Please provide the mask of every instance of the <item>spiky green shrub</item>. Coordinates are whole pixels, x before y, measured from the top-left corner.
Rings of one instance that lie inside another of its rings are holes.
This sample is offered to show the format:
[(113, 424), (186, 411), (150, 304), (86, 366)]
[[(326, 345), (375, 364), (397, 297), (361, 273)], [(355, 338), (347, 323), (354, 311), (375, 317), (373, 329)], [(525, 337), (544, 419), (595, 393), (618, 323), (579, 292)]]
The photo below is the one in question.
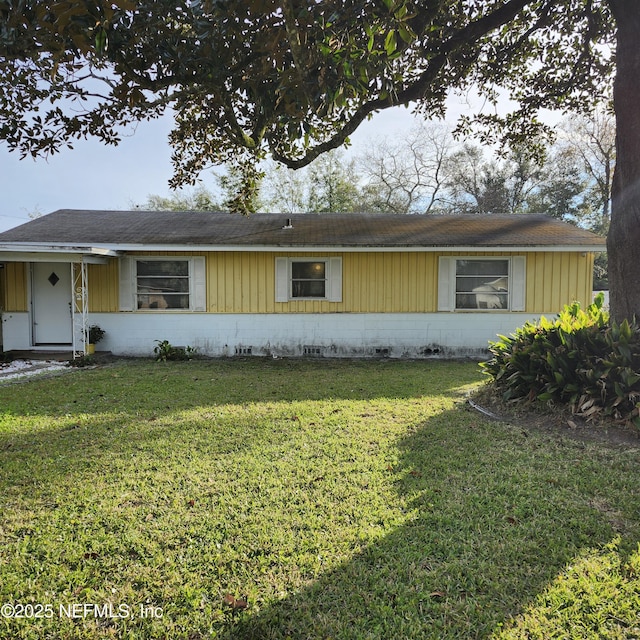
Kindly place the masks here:
[(625, 320), (620, 324), (610, 321), (609, 314), (603, 307), (603, 297), (600, 293), (591, 305), (583, 310), (577, 302), (567, 306), (553, 321), (543, 317), (536, 323), (528, 322), (508, 337), (499, 335), (499, 340), (490, 343), (489, 349), (493, 357), (481, 365), (506, 400), (551, 401), (569, 406), (574, 413), (591, 420), (606, 416), (625, 422), (632, 422), (640, 428), (640, 327)]

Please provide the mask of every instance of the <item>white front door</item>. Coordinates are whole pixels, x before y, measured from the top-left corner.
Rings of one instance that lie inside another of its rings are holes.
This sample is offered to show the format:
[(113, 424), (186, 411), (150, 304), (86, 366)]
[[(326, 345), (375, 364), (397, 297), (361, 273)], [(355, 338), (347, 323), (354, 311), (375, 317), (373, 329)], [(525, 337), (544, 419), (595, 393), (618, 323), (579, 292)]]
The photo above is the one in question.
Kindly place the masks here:
[(71, 275), (71, 265), (67, 263), (58, 263), (38, 262), (32, 264), (32, 298), (33, 340), (34, 346), (41, 345), (70, 345), (72, 341), (72, 323), (71, 308), (72, 298)]

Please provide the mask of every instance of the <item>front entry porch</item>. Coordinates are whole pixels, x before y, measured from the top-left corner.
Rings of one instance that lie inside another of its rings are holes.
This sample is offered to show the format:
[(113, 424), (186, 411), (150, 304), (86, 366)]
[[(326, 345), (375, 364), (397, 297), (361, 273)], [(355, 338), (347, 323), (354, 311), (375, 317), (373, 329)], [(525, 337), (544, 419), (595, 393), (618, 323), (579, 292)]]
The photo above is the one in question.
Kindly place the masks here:
[(112, 253), (103, 249), (76, 252), (48, 250), (35, 251), (29, 246), (29, 250), (0, 253), (0, 259), (6, 267), (13, 262), (12, 275), (20, 280), (24, 297), (23, 301), (13, 300), (2, 309), (0, 304), (0, 318), (2, 325), (3, 348), (5, 352), (25, 352), (41, 354), (46, 358), (53, 353), (69, 354), (69, 359), (86, 355), (88, 340), (88, 264), (106, 264), (106, 257)]

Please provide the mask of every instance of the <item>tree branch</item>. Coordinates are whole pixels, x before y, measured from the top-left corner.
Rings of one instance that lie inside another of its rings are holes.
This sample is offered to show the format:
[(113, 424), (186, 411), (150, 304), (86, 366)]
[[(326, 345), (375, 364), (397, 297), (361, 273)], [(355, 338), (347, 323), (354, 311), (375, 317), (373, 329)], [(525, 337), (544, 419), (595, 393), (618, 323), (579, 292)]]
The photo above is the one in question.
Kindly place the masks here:
[[(439, 53), (429, 60), (427, 67), (418, 78), (405, 89), (397, 92), (396, 97), (390, 98), (369, 100), (356, 109), (346, 124), (328, 140), (308, 149), (304, 156), (296, 159), (290, 158), (279, 152), (274, 144), (270, 140), (270, 150), (274, 159), (293, 169), (305, 167), (322, 154), (343, 145), (347, 139), (369, 115), (374, 112), (416, 101), (425, 96), (441, 72), (455, 53), (470, 42), (475, 43), (490, 32), (513, 19), (531, 0), (511, 0), (492, 12), (470, 23), (455, 33), (443, 44), (439, 47)], [(480, 51), (477, 47), (475, 52), (464, 64), (466, 70), (477, 60)]]

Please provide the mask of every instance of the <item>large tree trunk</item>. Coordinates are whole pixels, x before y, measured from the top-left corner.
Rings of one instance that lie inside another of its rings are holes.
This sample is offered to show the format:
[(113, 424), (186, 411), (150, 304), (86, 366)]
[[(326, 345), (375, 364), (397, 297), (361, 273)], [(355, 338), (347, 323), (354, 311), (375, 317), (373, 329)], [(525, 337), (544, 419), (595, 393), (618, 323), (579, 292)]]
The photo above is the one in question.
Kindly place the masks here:
[(618, 321), (635, 317), (640, 321), (640, 0), (609, 0), (617, 25), (617, 69), (614, 88), (614, 105), (616, 116), (616, 142), (617, 156), (612, 188), (612, 208), (610, 229), (607, 241), (609, 266), (610, 302), (612, 317)]

